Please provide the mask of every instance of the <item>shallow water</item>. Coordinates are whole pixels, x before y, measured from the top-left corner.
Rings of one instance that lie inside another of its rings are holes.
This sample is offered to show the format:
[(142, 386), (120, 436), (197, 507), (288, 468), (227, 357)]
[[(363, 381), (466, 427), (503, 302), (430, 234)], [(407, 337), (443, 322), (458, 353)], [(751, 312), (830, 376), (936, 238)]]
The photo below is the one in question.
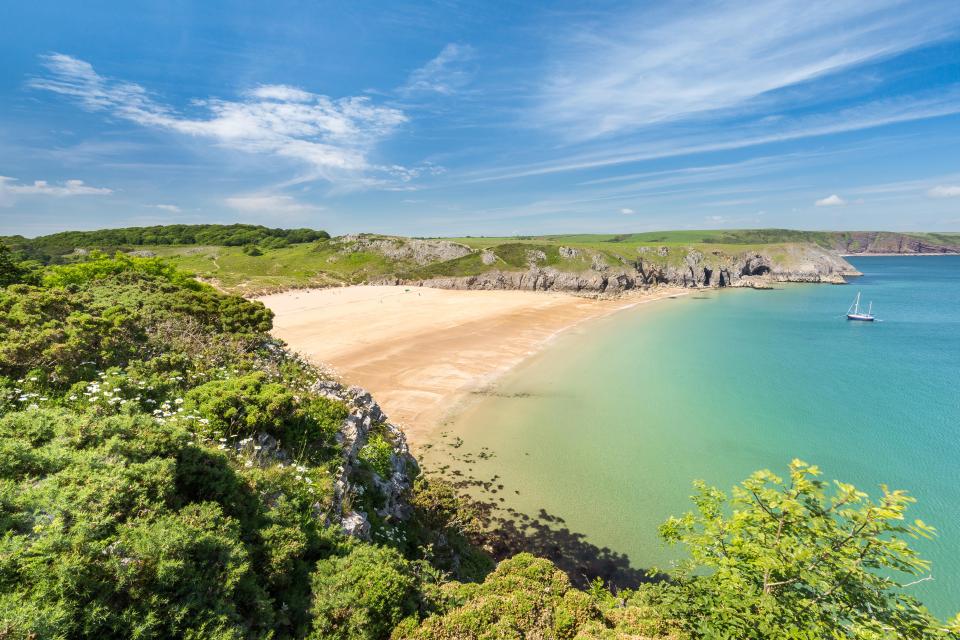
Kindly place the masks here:
[[(660, 521), (689, 509), (690, 480), (700, 478), (726, 489), (763, 466), (782, 473), (793, 456), (820, 465), (826, 478), (838, 478), (876, 495), (880, 483), (909, 490), (919, 501), (912, 514), (939, 528), (937, 540), (916, 544), (933, 564), (934, 581), (915, 586), (915, 593), (942, 616), (960, 609), (960, 332), (960, 257), (870, 257), (850, 259), (865, 275), (850, 286), (788, 285), (773, 291), (734, 290), (702, 293), (635, 308), (579, 327), (559, 337), (553, 345), (504, 377), (493, 393), (479, 398), (448, 427), (465, 442), (456, 454), (490, 449), (495, 456), (470, 462), (473, 477), (499, 476), (503, 504), (533, 515), (541, 510), (562, 518), (570, 531), (584, 534), (587, 542), (626, 555), (633, 567), (666, 566), (675, 553), (663, 547), (655, 532)], [(882, 321), (873, 324), (849, 322), (842, 317), (858, 289)], [(427, 457), (440, 462), (454, 450), (439, 446)]]

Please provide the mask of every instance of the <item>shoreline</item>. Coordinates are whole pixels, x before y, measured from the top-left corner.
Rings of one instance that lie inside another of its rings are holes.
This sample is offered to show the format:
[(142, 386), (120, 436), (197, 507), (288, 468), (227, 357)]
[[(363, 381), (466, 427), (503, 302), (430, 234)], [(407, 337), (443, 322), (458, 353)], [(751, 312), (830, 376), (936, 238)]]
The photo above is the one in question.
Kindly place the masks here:
[(688, 295), (692, 290), (669, 286), (637, 292), (611, 299), (593, 299), (555, 292), (450, 290), (411, 286), (366, 285), (320, 289), (301, 289), (256, 297), (275, 313), (273, 334), (316, 365), (332, 369), (337, 375), (372, 392), (391, 421), (402, 428), (414, 448), (427, 443), (440, 426), (477, 390), (482, 390), (522, 362), (548, 346), (558, 335), (579, 324), (649, 302)]

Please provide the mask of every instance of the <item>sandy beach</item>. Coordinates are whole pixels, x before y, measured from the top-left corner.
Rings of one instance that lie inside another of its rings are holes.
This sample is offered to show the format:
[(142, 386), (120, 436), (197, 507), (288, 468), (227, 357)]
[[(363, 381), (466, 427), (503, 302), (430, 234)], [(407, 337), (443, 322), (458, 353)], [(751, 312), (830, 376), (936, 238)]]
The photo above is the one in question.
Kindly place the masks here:
[(329, 366), (348, 383), (360, 385), (372, 392), (392, 421), (402, 426), (413, 444), (423, 443), (467, 394), (482, 388), (549, 342), (552, 337), (580, 322), (646, 302), (684, 294), (681, 288), (662, 288), (613, 300), (595, 300), (557, 293), (518, 291), (459, 291), (397, 286), (357, 286), (325, 289), (290, 291), (258, 298), (275, 313), (273, 333), (314, 363)]

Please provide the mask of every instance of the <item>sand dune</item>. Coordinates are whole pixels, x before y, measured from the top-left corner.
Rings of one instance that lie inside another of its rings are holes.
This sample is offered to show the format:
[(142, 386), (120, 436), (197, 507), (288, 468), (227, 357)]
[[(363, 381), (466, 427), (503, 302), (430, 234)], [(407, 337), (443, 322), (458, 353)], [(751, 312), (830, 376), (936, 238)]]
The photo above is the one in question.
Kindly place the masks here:
[(614, 300), (587, 299), (563, 294), (522, 291), (460, 291), (398, 286), (360, 286), (325, 289), (292, 291), (258, 298), (275, 313), (274, 334), (313, 362), (331, 367), (349, 383), (361, 385), (373, 393), (392, 421), (404, 427), (412, 443), (423, 443), (466, 394), (481, 388), (543, 346), (558, 333), (582, 321), (605, 315), (636, 304), (684, 293), (682, 289), (662, 288)]

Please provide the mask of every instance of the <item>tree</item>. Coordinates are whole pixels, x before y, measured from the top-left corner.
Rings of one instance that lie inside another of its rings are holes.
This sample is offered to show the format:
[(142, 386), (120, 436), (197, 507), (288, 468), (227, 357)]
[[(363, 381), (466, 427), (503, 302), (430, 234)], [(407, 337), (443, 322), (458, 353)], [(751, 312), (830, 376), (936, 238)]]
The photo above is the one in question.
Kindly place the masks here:
[(661, 525), (661, 534), (668, 542), (686, 545), (691, 557), (675, 571), (680, 603), (693, 630), (704, 637), (771, 638), (919, 638), (952, 637), (907, 591), (911, 585), (929, 579), (929, 564), (907, 545), (905, 538), (931, 537), (935, 530), (918, 519), (907, 525), (904, 519), (907, 507), (915, 500), (905, 492), (882, 487), (882, 496), (876, 502), (847, 483), (835, 482), (830, 492), (817, 467), (794, 459), (787, 482), (767, 470), (756, 472), (734, 489), (731, 501), (724, 493), (701, 482), (696, 482), (695, 511)]
[(13, 259), (9, 247), (0, 241), (0, 286), (6, 286), (20, 281), (23, 274), (23, 270)]

